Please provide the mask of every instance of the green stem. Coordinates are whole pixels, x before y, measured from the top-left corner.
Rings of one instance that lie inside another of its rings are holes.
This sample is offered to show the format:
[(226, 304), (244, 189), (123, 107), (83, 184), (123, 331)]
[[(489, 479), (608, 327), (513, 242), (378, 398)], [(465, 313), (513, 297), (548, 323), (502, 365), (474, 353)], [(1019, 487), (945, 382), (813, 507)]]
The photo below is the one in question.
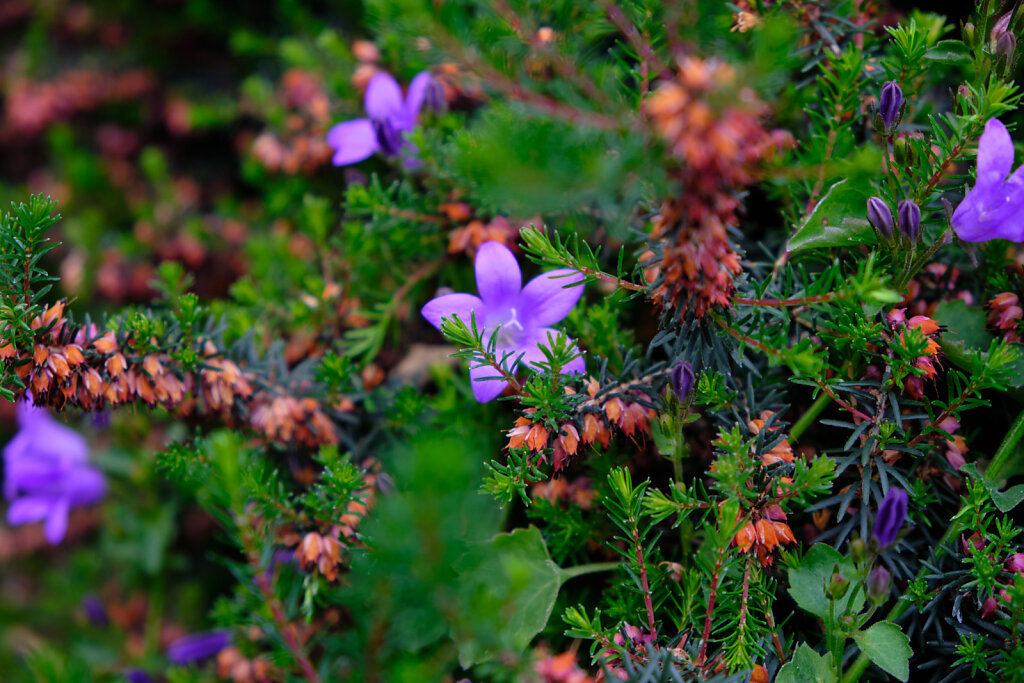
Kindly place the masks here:
[(817, 418), (831, 402), (831, 398), (826, 392), (821, 392), (818, 397), (807, 410), (792, 426), (789, 433), (792, 440), (797, 440), (804, 431), (809, 428)]
[(561, 576), (563, 581), (567, 581), (578, 576), (589, 574), (615, 570), (621, 565), (617, 562), (605, 562), (603, 563), (595, 563), (580, 565), (573, 567), (560, 569)]
[[(988, 467), (986, 471), (986, 476), (991, 479), (998, 477), (1014, 452), (1017, 445), (1024, 436), (1024, 411), (1015, 420)], [(842, 683), (853, 683), (858, 680), (868, 665), (870, 661), (866, 655), (861, 653), (842, 677)], [(942, 548), (954, 541), (963, 529), (963, 522), (957, 518), (952, 520), (949, 527), (937, 545), (937, 552), (941, 552)], [(906, 600), (901, 600), (892, 608), (886, 616), (886, 621), (894, 622), (909, 608), (912, 603)], [(920, 580), (931, 570), (926, 567), (921, 567), (915, 579)]]
[(1016, 447), (1024, 435), (1024, 411), (1022, 411), (1011, 426), (1009, 431), (1004, 438), (992, 460), (986, 469), (985, 473), (987, 478), (994, 481), (998, 478), (1001, 472), (1009, 461), (1011, 456), (1015, 453)]
[(144, 639), (144, 651), (147, 657), (155, 656), (159, 652), (160, 638), (162, 627), (165, 598), (165, 587), (164, 572), (160, 571), (153, 579), (153, 583), (150, 590), (146, 619)]

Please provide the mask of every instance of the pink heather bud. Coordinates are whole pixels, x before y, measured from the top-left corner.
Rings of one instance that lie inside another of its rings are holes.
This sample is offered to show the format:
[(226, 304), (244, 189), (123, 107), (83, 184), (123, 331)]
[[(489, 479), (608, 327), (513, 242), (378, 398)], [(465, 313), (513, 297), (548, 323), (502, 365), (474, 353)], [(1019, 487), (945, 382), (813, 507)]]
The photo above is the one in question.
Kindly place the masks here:
[(980, 612), (981, 619), (987, 619), (995, 612), (998, 607), (998, 601), (993, 597), (989, 597), (984, 603)]
[(1010, 556), (1007, 562), (1007, 570), (1024, 574), (1024, 553), (1017, 553)]

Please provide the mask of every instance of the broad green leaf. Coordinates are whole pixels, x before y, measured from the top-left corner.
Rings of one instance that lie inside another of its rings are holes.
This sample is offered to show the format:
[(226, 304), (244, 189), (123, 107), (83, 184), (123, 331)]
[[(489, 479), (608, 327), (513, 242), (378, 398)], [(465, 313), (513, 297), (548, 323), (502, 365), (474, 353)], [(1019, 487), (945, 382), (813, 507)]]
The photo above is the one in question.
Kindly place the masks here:
[(948, 64), (968, 64), (971, 60), (970, 51), (964, 42), (959, 40), (944, 40), (939, 42), (925, 53), (925, 58), (936, 62)]
[(812, 212), (789, 241), (787, 249), (791, 252), (811, 248), (824, 248), (872, 244), (877, 241), (877, 234), (865, 217), (868, 196), (845, 178), (834, 184), (821, 199)]
[[(831, 578), (834, 568), (838, 563), (840, 573), (849, 578), (853, 578), (854, 570), (853, 563), (833, 548), (823, 543), (819, 543), (812, 546), (800, 561), (799, 565), (790, 568), (788, 574), (790, 586), (789, 592), (800, 607), (809, 612), (824, 619), (829, 619), (830, 602), (825, 595), (824, 589), (826, 580)], [(835, 616), (841, 614), (844, 608), (849, 607), (854, 613), (859, 612), (864, 603), (864, 591), (857, 591), (855, 597), (852, 587), (843, 599), (838, 601), (835, 606)]]
[(1009, 512), (1024, 500), (1024, 484), (1019, 484), (1001, 492), (997, 484), (978, 472), (976, 463), (969, 463), (962, 466), (960, 471), (981, 481), (989, 493), (996, 507), (1002, 512)]
[(518, 653), (524, 651), (531, 639), (546, 626), (563, 579), (562, 571), (550, 558), (540, 531), (533, 526), (508, 533), (501, 533), (469, 550), (456, 564), (459, 602), (466, 618), (460, 629), (453, 626), (452, 635), (458, 646), (460, 664), (464, 667), (487, 660), (504, 650)]
[(805, 643), (798, 647), (793, 657), (779, 672), (775, 680), (776, 683), (834, 683), (838, 680), (827, 656), (820, 655)]
[(885, 671), (901, 681), (907, 681), (909, 677), (909, 660), (913, 653), (908, 638), (899, 627), (890, 622), (884, 621), (874, 624), (866, 630), (854, 633), (853, 638), (862, 651), (875, 664)]
[(980, 349), (988, 349), (992, 340), (992, 336), (986, 329), (986, 315), (982, 309), (969, 306), (961, 300), (940, 302), (936, 307), (932, 317), (939, 323), (949, 329), (942, 334), (943, 339), (955, 342), (960, 342), (969, 347)]

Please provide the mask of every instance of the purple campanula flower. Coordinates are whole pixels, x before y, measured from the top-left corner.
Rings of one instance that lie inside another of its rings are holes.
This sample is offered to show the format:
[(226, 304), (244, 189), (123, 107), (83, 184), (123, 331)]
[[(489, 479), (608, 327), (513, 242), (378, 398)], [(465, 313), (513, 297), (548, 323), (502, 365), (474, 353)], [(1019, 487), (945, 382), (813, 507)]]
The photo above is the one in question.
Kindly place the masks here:
[(902, 107), (903, 97), (901, 89), (896, 81), (888, 81), (882, 87), (879, 100), (879, 114), (882, 120), (882, 125), (888, 135), (898, 125), (900, 112)]
[(149, 674), (142, 670), (137, 668), (133, 668), (124, 672), (124, 676), (128, 683), (154, 683), (152, 678)]
[(185, 664), (212, 657), (228, 646), (230, 642), (230, 632), (226, 630), (214, 630), (190, 634), (174, 641), (167, 646), (165, 654), (168, 660), (174, 664)]
[(906, 518), (908, 503), (908, 495), (901, 489), (892, 486), (888, 491), (879, 509), (873, 532), (874, 537), (882, 547), (891, 545), (895, 540), (898, 533)]
[(3, 494), (11, 504), (7, 512), (7, 522), (13, 525), (25, 524), (45, 520), (44, 533), (50, 544), (58, 544), (66, 534), (70, 508), (95, 503), (102, 499), (106, 492), (106, 482), (102, 472), (87, 463), (88, 449), (85, 438), (53, 418), (44, 410), (35, 407), (27, 401), (17, 404), (17, 414), (20, 430), (3, 449), (4, 473)]
[[(487, 341), (496, 331), (498, 359), (509, 353), (513, 372), (517, 363), (533, 364), (546, 360), (539, 346), (547, 342), (547, 335), (556, 333), (550, 326), (562, 320), (576, 304), (583, 292), (582, 275), (570, 269), (560, 269), (541, 274), (523, 286), (521, 272), (515, 257), (509, 249), (499, 242), (489, 241), (480, 246), (474, 264), (479, 297), (463, 293), (448, 294), (434, 298), (423, 307), (422, 315), (439, 330), (443, 319), (456, 315), (469, 326), (472, 314)], [(497, 375), (496, 370), (488, 366), (470, 368), (473, 392), (478, 402), (485, 403), (497, 397), (508, 386), (506, 381), (483, 379)], [(562, 370), (568, 375), (585, 372), (584, 358), (578, 356)]]
[(673, 367), (670, 377), (673, 391), (680, 402), (685, 402), (692, 392), (695, 384), (695, 376), (691, 363), (682, 360)]
[(1019, 169), (1010, 175), (1014, 159), (1013, 143), (1005, 126), (997, 119), (993, 118), (988, 121), (978, 143), (977, 164), (977, 182), (955, 210), (951, 222), (959, 238), (965, 241), (978, 242), (999, 238), (1017, 242), (1024, 241), (1024, 220), (1020, 220), (1024, 207), (1024, 173)]
[(894, 222), (892, 212), (886, 203), (879, 197), (871, 196), (867, 202), (867, 210), (868, 220), (873, 226), (884, 238), (888, 239), (892, 238), (894, 229)]
[(83, 598), (82, 604), (82, 608), (87, 618), (92, 625), (97, 626), (105, 626), (109, 624), (109, 620), (107, 612), (102, 602), (95, 595), (88, 595)]
[(404, 97), (396, 80), (387, 73), (379, 72), (372, 77), (367, 86), (363, 104), (368, 118), (357, 119), (337, 124), (328, 131), (326, 141), (335, 151), (333, 162), (337, 167), (357, 163), (379, 151), (389, 156), (395, 156), (407, 145), (403, 135), (416, 127), (428, 88), (432, 78), (429, 72), (421, 72), (411, 82), (408, 91)]
[(908, 239), (911, 243), (915, 242), (920, 234), (921, 212), (920, 207), (914, 202), (906, 198), (898, 204), (897, 212), (900, 230)]

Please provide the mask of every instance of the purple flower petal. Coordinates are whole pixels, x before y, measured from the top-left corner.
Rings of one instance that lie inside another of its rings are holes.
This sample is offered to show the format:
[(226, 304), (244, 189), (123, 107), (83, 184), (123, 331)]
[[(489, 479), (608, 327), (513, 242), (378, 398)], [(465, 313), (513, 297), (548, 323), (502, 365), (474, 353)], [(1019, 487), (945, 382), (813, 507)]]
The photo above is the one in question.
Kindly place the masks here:
[(481, 245), (475, 258), (475, 269), (477, 286), (480, 296), (488, 307), (498, 307), (507, 305), (518, 297), (522, 284), (522, 276), (516, 259), (512, 252), (500, 242), (488, 241)]
[(421, 313), (434, 327), (440, 330), (442, 318), (457, 315), (468, 327), (471, 323), (471, 315), (476, 312), (476, 321), (478, 328), (482, 328), (484, 323), (482, 316), (484, 308), (484, 302), (479, 298), (469, 294), (455, 293), (436, 297), (423, 306)]
[(46, 521), (44, 528), (44, 534), (47, 540), (53, 545), (57, 545), (64, 537), (67, 530), (69, 518), (70, 502), (67, 497), (62, 497), (57, 499)]
[(519, 307), (525, 317), (538, 326), (546, 326), (554, 324), (566, 317), (581, 297), (584, 289), (582, 284), (566, 287), (572, 283), (582, 283), (585, 277), (581, 274), (570, 269), (559, 269), (542, 274), (530, 280), (522, 290)]
[(95, 503), (103, 499), (107, 490), (106, 480), (102, 473), (92, 467), (80, 466), (68, 473), (64, 480), (63, 490), (65, 495), (73, 505), (87, 505)]
[(979, 140), (977, 160), (977, 173), (978, 185), (987, 185), (1000, 182), (1009, 174), (1013, 164), (1014, 152), (1012, 140), (1005, 126), (998, 119), (992, 118), (987, 123), (984, 131)]
[(477, 367), (471, 367), (469, 372), (474, 396), (479, 403), (487, 403), (499, 396), (505, 389), (508, 385), (508, 382), (502, 378), (498, 379), (483, 379), (491, 377), (500, 377), (500, 373), (496, 369), (489, 365)]
[[(521, 363), (531, 366), (537, 371), (536, 364), (546, 361), (546, 357), (540, 347), (541, 345), (550, 346), (548, 339), (549, 335), (553, 341), (558, 337), (559, 331), (552, 328), (538, 328), (531, 337), (528, 344), (518, 350), (522, 355)], [(580, 355), (563, 368), (561, 374), (565, 375), (580, 374), (586, 372), (584, 357)], [(574, 343), (570, 344), (574, 351), (579, 351), (578, 346)]]
[(335, 166), (342, 166), (359, 162), (369, 157), (380, 148), (372, 125), (369, 119), (357, 119), (337, 124), (328, 131), (326, 138), (327, 144), (336, 150), (332, 162)]
[(401, 88), (395, 79), (389, 74), (385, 72), (377, 72), (370, 80), (367, 86), (364, 99), (364, 108), (370, 118), (405, 119), (405, 107)]
[(215, 630), (190, 634), (174, 641), (167, 646), (166, 656), (169, 661), (175, 664), (185, 664), (207, 658), (215, 655), (227, 647), (230, 641), (230, 632), (225, 630)]
[(427, 90), (432, 78), (429, 72), (425, 71), (418, 74), (412, 81), (409, 86), (405, 101), (405, 115), (408, 126), (405, 130), (410, 130), (418, 124), (418, 118), (421, 111)]
[(52, 497), (23, 497), (13, 502), (8, 509), (6, 517), (8, 523), (12, 525), (22, 525), (41, 521), (47, 517), (56, 504), (56, 499)]

